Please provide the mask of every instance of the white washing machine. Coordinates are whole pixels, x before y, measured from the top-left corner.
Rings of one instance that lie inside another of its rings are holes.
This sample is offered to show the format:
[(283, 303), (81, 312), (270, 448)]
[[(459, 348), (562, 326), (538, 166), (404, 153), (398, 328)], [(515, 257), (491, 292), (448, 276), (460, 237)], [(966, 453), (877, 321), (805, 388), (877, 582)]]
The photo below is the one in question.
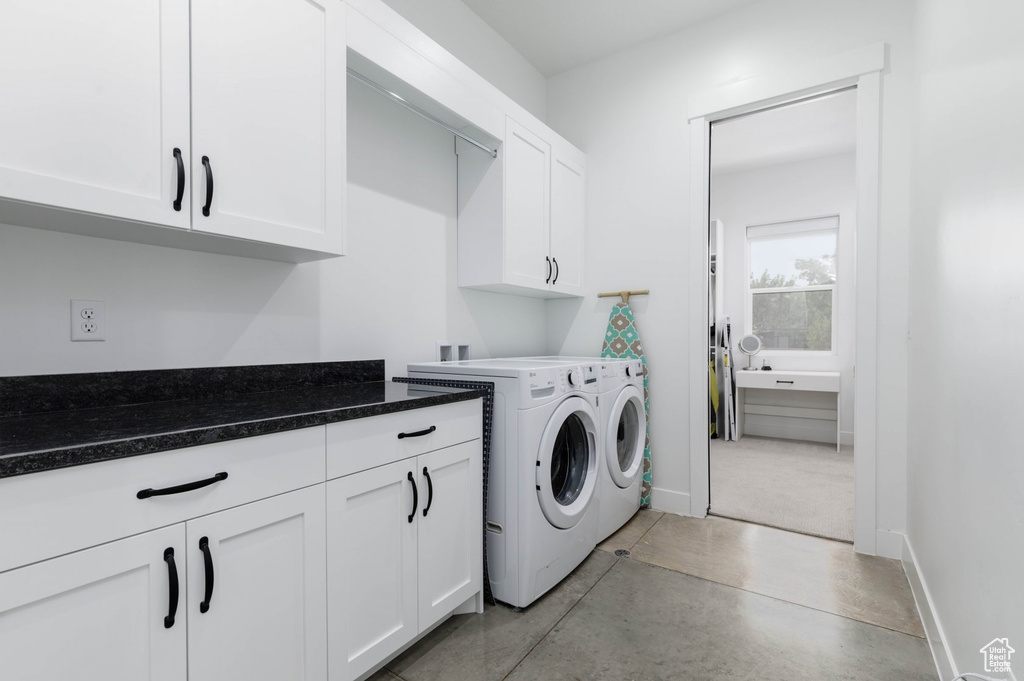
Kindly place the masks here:
[(488, 570), (494, 598), (517, 607), (525, 607), (561, 581), (590, 554), (597, 544), (600, 423), (597, 404), (597, 366), (590, 364), (512, 358), (408, 365), (409, 378), (492, 381), (496, 386), (490, 460), (487, 517)]
[(619, 529), (636, 513), (640, 506), (643, 471), (643, 455), (646, 444), (646, 414), (644, 406), (643, 375), (642, 361), (634, 359), (565, 357), (550, 356), (534, 358), (542, 361), (597, 363), (600, 425), (599, 483), (598, 488), (599, 508), (597, 541), (601, 542)]

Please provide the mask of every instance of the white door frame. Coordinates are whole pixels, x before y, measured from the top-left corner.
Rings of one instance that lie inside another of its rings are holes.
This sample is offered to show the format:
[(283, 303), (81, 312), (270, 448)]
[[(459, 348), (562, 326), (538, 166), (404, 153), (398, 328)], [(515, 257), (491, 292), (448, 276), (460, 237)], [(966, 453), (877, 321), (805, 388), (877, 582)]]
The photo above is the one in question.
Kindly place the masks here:
[(856, 317), (854, 386), (855, 398), (855, 509), (854, 550), (868, 554), (876, 554), (876, 420), (878, 251), (881, 103), (881, 77), (887, 62), (887, 46), (875, 44), (769, 77), (762, 77), (710, 91), (689, 99), (690, 149), (690, 205), (689, 264), (690, 352), (689, 363), (694, 379), (690, 381), (690, 516), (705, 517), (709, 502), (709, 485), (707, 408), (708, 382), (707, 359), (708, 280), (706, 269), (709, 256), (708, 236), (710, 185), (710, 125), (718, 120), (850, 86), (857, 86), (856, 180), (857, 184), (856, 261), (855, 277)]

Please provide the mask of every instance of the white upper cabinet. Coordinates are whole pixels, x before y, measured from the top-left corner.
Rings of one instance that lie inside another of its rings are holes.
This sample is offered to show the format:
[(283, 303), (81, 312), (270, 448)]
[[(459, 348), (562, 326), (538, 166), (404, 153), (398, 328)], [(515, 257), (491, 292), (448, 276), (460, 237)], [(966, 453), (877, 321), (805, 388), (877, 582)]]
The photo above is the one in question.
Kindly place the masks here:
[(344, 252), (346, 7), (341, 0), (132, 0), (4, 0), (0, 10), (0, 221), (102, 237), (269, 259), (304, 261), (339, 255)]
[(543, 289), (551, 282), (552, 266), (549, 244), (550, 224), (550, 176), (551, 146), (509, 118), (505, 146), (505, 195), (507, 202), (505, 208), (505, 281), (510, 284)]
[(578, 151), (557, 144), (553, 151), (551, 170), (550, 248), (554, 264), (554, 272), (551, 284), (553, 289), (562, 293), (583, 295), (584, 240), (586, 207), (585, 171), (582, 156)]
[(585, 219), (585, 155), (535, 120), (532, 130), (508, 117), (505, 141), (496, 160), (465, 143), (457, 143), (459, 180), (458, 213), (459, 286), (538, 297), (582, 296)]
[(345, 6), (338, 0), (250, 0), (241, 4), (234, 0), (193, 0), (192, 5), (192, 114), (193, 148), (191, 175), (195, 200), (192, 205), (193, 227), (201, 231), (335, 253), (342, 252), (343, 238), (345, 167)]
[(178, 186), (177, 148), (184, 170), (190, 165), (189, 72), (189, 0), (44, 0), (3, 0), (0, 11), (0, 197), (15, 200), (183, 228), (189, 227), (189, 191), (185, 181), (180, 209), (174, 209)]

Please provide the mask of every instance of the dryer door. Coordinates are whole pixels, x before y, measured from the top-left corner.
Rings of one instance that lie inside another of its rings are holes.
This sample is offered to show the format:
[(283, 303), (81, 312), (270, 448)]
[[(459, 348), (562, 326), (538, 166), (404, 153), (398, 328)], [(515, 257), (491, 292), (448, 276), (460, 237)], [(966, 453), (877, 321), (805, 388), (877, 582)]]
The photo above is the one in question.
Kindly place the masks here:
[(566, 529), (573, 527), (582, 519), (594, 496), (597, 475), (596, 428), (597, 418), (590, 404), (580, 397), (570, 397), (557, 407), (546, 425), (541, 439), (536, 466), (536, 487), (540, 506), (545, 517), (555, 527)]
[(605, 435), (605, 446), (606, 464), (612, 479), (619, 488), (627, 488), (633, 484), (642, 470), (646, 436), (646, 420), (642, 390), (635, 386), (627, 386), (619, 393), (613, 406)]

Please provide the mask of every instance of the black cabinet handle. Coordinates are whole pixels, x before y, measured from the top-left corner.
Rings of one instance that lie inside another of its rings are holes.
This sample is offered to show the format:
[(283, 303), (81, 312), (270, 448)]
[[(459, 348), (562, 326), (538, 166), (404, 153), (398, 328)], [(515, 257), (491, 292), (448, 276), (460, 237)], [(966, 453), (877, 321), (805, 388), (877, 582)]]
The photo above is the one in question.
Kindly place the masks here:
[(170, 628), (174, 626), (179, 597), (179, 584), (177, 571), (174, 556), (174, 549), (171, 546), (164, 551), (164, 559), (167, 564), (169, 579), (169, 607), (168, 614), (164, 619), (164, 624), (165, 628)]
[(429, 428), (422, 430), (409, 433), (402, 432), (397, 435), (398, 439), (402, 439), (416, 437), (421, 437), (427, 435), (436, 431), (436, 426), (430, 426)]
[(157, 496), (164, 496), (177, 494), (192, 491), (203, 488), (224, 480), (228, 478), (228, 472), (220, 472), (210, 478), (202, 480), (171, 487), (159, 489), (148, 488), (140, 491), (136, 494), (138, 499), (144, 499)]
[(408, 517), (408, 522), (412, 523), (415, 516), (418, 503), (418, 491), (416, 483), (411, 470), (408, 474), (407, 479), (412, 483), (413, 499), (413, 507), (411, 512)]
[(548, 272), (546, 280), (546, 284), (551, 282), (552, 270), (552, 264), (550, 256), (546, 256), (546, 260), (547, 264)]
[(556, 258), (552, 257), (552, 261), (554, 264), (555, 271), (554, 273), (554, 277), (551, 282), (552, 286), (556, 283), (559, 275), (559, 269), (558, 264)]
[(777, 384), (794, 384), (794, 380), (776, 380)]
[(183, 198), (185, 179), (185, 170), (181, 150), (174, 147), (173, 154), (176, 160), (177, 170), (177, 180), (176, 197), (172, 205), (174, 210), (180, 212)]
[(430, 508), (432, 505), (433, 490), (432, 485), (432, 480), (429, 473), (428, 468), (425, 466), (423, 469), (423, 474), (426, 479), (428, 487), (428, 498), (427, 503), (423, 511), (423, 516), (426, 517)]
[(206, 202), (202, 210), (202, 212), (205, 217), (209, 217), (210, 213), (210, 208), (212, 203), (214, 191), (214, 179), (210, 159), (206, 156), (202, 156), (202, 164), (204, 165), (206, 173)]
[(214, 570), (212, 554), (210, 549), (208, 537), (202, 537), (199, 542), (199, 548), (203, 552), (205, 577), (205, 588), (204, 599), (200, 604), (200, 613), (206, 613), (209, 609), (214, 587)]

